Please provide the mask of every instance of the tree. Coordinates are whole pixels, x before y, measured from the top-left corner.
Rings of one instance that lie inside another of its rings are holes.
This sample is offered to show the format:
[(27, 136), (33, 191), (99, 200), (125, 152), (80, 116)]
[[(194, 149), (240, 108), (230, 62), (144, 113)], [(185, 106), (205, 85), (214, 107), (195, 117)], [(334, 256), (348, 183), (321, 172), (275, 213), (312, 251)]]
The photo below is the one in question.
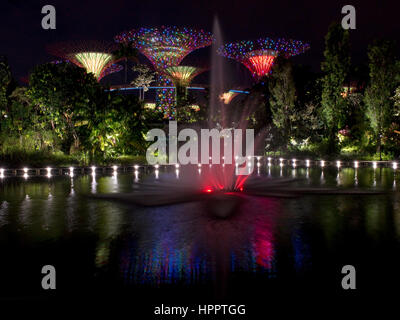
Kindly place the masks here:
[(128, 64), (128, 60), (131, 60), (138, 64), (138, 53), (137, 49), (133, 48), (131, 43), (130, 42), (128, 43), (119, 43), (119, 45), (118, 49), (113, 52), (114, 57), (118, 60), (122, 59), (124, 60), (125, 76), (124, 83), (127, 84), (127, 76)]
[(292, 135), (296, 140), (301, 141), (306, 144), (314, 142), (320, 142), (324, 132), (324, 121), (320, 115), (321, 111), (321, 104), (322, 86), (320, 74), (313, 72), (309, 66), (297, 65), (293, 65), (293, 74), (296, 90), (296, 98), (295, 113), (293, 114)]
[(396, 107), (400, 108), (400, 87), (398, 87), (395, 92), (395, 93), (393, 97), (394, 103)]
[(110, 92), (102, 102), (102, 106), (99, 106), (93, 114), (92, 119), (89, 124), (90, 134), (86, 147), (90, 152), (92, 159), (101, 160), (125, 154), (137, 155), (145, 153), (146, 143), (144, 139), (145, 133), (147, 129), (144, 123), (143, 109), (136, 96), (130, 95), (122, 95), (115, 92)]
[(296, 97), (296, 90), (293, 75), (291, 62), (283, 57), (278, 57), (273, 68), (269, 79), (270, 99), (270, 104), (272, 115), (272, 119), (275, 126), (280, 129), (285, 143), (289, 140), (292, 132), (292, 126)]
[(345, 102), (342, 96), (344, 82), (348, 73), (350, 66), (350, 61), (349, 50), (350, 46), (349, 39), (349, 31), (343, 29), (340, 24), (334, 23), (329, 28), (327, 35), (325, 37), (325, 48), (324, 55), (325, 61), (322, 61), (321, 68), (324, 73), (322, 80), (322, 93), (321, 97), (322, 113), (327, 130), (328, 142), (328, 152), (332, 153), (336, 151), (337, 141), (337, 132), (345, 123), (344, 114)]
[(71, 146), (75, 150), (79, 148), (81, 142), (88, 137), (87, 124), (91, 119), (99, 100), (103, 97), (104, 91), (92, 74), (88, 74), (85, 70), (69, 63), (54, 64), (48, 63), (36, 67), (31, 74), (30, 79), (30, 85), (28, 93), (34, 103), (38, 105), (51, 124), (52, 128), (64, 143), (66, 151), (70, 152)]
[(391, 124), (391, 121), (394, 114), (393, 101), (391, 98), (394, 94), (397, 83), (396, 78), (398, 69), (395, 58), (396, 52), (396, 47), (394, 41), (382, 40), (376, 40), (368, 47), (369, 69), (369, 73), (370, 79), (369, 84), (365, 92), (365, 101), (367, 109), (367, 116), (376, 137), (377, 149), (381, 158), (381, 142), (384, 130)]
[(3, 118), (5, 111), (7, 107), (7, 93), (8, 87), (12, 80), (10, 68), (7, 60), (5, 56), (0, 56), (0, 114)]
[(155, 74), (147, 65), (143, 64), (138, 64), (132, 68), (133, 72), (137, 72), (137, 77), (130, 83), (136, 87), (138, 87), (142, 88), (143, 92), (140, 96), (140, 99), (143, 100), (144, 98), (144, 92), (148, 91), (148, 89), (150, 85), (155, 79)]

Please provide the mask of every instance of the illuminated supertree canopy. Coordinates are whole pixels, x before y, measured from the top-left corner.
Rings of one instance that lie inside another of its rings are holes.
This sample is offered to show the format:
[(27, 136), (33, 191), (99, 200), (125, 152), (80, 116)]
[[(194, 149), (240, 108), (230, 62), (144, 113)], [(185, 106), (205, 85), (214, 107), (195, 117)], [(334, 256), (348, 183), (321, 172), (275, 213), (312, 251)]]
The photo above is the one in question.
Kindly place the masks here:
[(123, 42), (127, 43), (131, 42), (133, 46), (142, 52), (153, 64), (158, 71), (163, 71), (166, 67), (179, 65), (184, 57), (194, 50), (211, 45), (213, 41), (213, 37), (211, 33), (201, 30), (195, 30), (183, 27), (183, 28), (163, 26), (159, 27), (151, 28), (142, 28), (121, 33), (115, 37), (116, 42)]
[(193, 79), (195, 77), (204, 71), (204, 69), (192, 66), (174, 66), (170, 67), (166, 67), (165, 71), (169, 78), (171, 79), (175, 86), (188, 87)]
[(309, 44), (303, 42), (298, 40), (291, 40), (280, 39), (274, 40), (270, 38), (262, 38), (255, 41), (244, 41), (229, 43), (217, 49), (219, 54), (228, 58), (233, 59), (245, 65), (251, 72), (254, 78), (259, 79), (264, 76), (269, 74), (275, 59), (278, 55), (282, 55), (287, 58), (304, 52), (309, 48)]
[[(183, 27), (183, 28), (164, 26), (152, 28), (142, 28), (121, 33), (115, 37), (115, 41), (121, 43), (121, 42), (130, 43), (149, 59), (152, 63), (159, 75), (158, 81), (158, 85), (163, 86), (170, 86), (171, 82), (165, 75), (165, 69), (169, 67), (179, 65), (183, 58), (193, 51), (197, 49), (211, 45), (214, 39), (211, 33), (201, 30), (195, 30)], [(175, 96), (172, 89), (163, 89), (158, 91), (156, 99), (157, 108), (162, 110), (167, 118), (172, 118), (175, 112), (173, 109)]]
[[(80, 42), (67, 42), (54, 44), (47, 47), (48, 52), (54, 55), (71, 62), (80, 67), (85, 68), (88, 73), (93, 73), (98, 81), (103, 77), (111, 72), (106, 71), (115, 61), (112, 53), (116, 48), (115, 44), (98, 41), (84, 41)], [(115, 67), (113, 73), (116, 70)]]

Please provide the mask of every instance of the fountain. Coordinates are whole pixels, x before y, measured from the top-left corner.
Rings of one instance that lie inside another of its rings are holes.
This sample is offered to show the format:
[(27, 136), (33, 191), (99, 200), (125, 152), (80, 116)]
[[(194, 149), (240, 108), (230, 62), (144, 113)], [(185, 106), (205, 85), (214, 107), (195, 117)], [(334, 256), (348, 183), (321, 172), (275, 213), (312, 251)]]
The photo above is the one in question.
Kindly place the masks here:
[[(169, 174), (164, 174), (159, 178), (157, 173), (156, 181), (150, 180), (143, 183), (137, 183), (137, 191), (131, 193), (121, 194), (116, 193), (95, 195), (91, 196), (99, 199), (112, 200), (142, 206), (165, 206), (179, 203), (201, 201), (208, 213), (217, 218), (227, 218), (233, 215), (250, 196), (289, 198), (311, 193), (324, 194), (376, 194), (380, 191), (347, 190), (334, 188), (302, 188), (295, 184), (300, 180), (295, 178), (284, 178), (256, 177), (251, 174), (254, 169), (254, 156), (250, 156), (238, 175), (238, 158), (243, 158), (242, 149), (244, 142), (242, 138), (233, 140), (233, 152), (227, 155), (223, 153), (224, 146), (220, 146), (219, 164), (214, 163), (198, 167), (192, 164), (182, 165), (180, 170), (179, 179)], [(213, 35), (216, 40), (212, 45), (210, 92), (208, 123), (208, 128), (234, 132), (234, 130), (243, 131), (249, 127), (248, 116), (254, 111), (255, 105), (247, 104), (240, 112), (236, 112), (220, 98), (221, 94), (226, 91), (226, 71), (224, 67), (224, 59), (220, 53), (227, 49), (230, 54), (232, 49), (229, 44), (224, 46), (222, 34), (217, 17), (214, 18)], [(288, 44), (281, 39), (275, 42), (269, 38), (259, 40), (259, 47), (273, 47), (275, 53), (289, 48), (288, 56), (296, 54), (308, 49), (308, 45), (292, 40)], [(262, 129), (256, 135), (253, 148), (262, 145), (267, 130)], [(262, 74), (266, 75), (270, 68)], [(225, 145), (228, 139), (223, 139)], [(236, 154), (236, 147), (240, 151)], [(196, 173), (199, 169), (201, 174)]]

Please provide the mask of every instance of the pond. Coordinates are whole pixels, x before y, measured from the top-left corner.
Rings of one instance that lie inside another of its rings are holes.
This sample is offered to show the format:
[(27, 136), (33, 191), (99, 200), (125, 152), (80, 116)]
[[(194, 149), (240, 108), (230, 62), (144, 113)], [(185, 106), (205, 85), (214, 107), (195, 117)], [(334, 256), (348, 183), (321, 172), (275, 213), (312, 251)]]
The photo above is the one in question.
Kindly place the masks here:
[[(353, 265), (357, 272), (357, 293), (354, 298), (379, 296), (399, 287), (400, 207), (396, 170), (389, 168), (298, 168), (273, 166), (260, 168), (258, 174), (273, 177), (299, 177), (298, 185), (384, 190), (388, 193), (377, 195), (306, 195), (292, 199), (242, 196), (245, 200), (236, 214), (226, 220), (211, 217), (202, 203), (194, 202), (157, 207), (140, 207), (90, 198), (91, 194), (130, 192), (137, 189), (137, 182), (146, 179), (155, 179), (154, 172), (129, 173), (42, 177), (11, 177), (0, 180), (0, 298), (29, 300), (42, 299), (56, 301), (67, 297), (76, 299), (89, 298), (116, 301), (133, 301), (147, 312), (155, 303), (192, 303), (220, 301), (235, 301), (253, 306), (253, 311), (262, 308), (266, 301), (329, 297), (337, 299), (349, 297), (350, 293), (341, 288), (341, 270), (344, 265)], [(41, 268), (45, 265), (54, 265), (57, 273), (57, 290), (43, 290), (40, 285), (42, 277)]]

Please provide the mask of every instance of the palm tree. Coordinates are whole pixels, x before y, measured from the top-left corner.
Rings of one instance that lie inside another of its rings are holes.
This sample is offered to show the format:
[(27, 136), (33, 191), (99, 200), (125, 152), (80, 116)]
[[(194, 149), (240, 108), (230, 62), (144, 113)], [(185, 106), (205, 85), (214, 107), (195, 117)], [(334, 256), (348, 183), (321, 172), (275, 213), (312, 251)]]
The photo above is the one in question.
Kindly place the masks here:
[(138, 51), (137, 49), (132, 47), (132, 43), (130, 42), (126, 42), (128, 43), (119, 43), (119, 48), (113, 52), (113, 54), (116, 60), (124, 60), (125, 66), (125, 78), (124, 82), (126, 85), (127, 81), (127, 72), (128, 68), (127, 66), (128, 60), (135, 61), (133, 62), (137, 63), (139, 62), (138, 55)]

